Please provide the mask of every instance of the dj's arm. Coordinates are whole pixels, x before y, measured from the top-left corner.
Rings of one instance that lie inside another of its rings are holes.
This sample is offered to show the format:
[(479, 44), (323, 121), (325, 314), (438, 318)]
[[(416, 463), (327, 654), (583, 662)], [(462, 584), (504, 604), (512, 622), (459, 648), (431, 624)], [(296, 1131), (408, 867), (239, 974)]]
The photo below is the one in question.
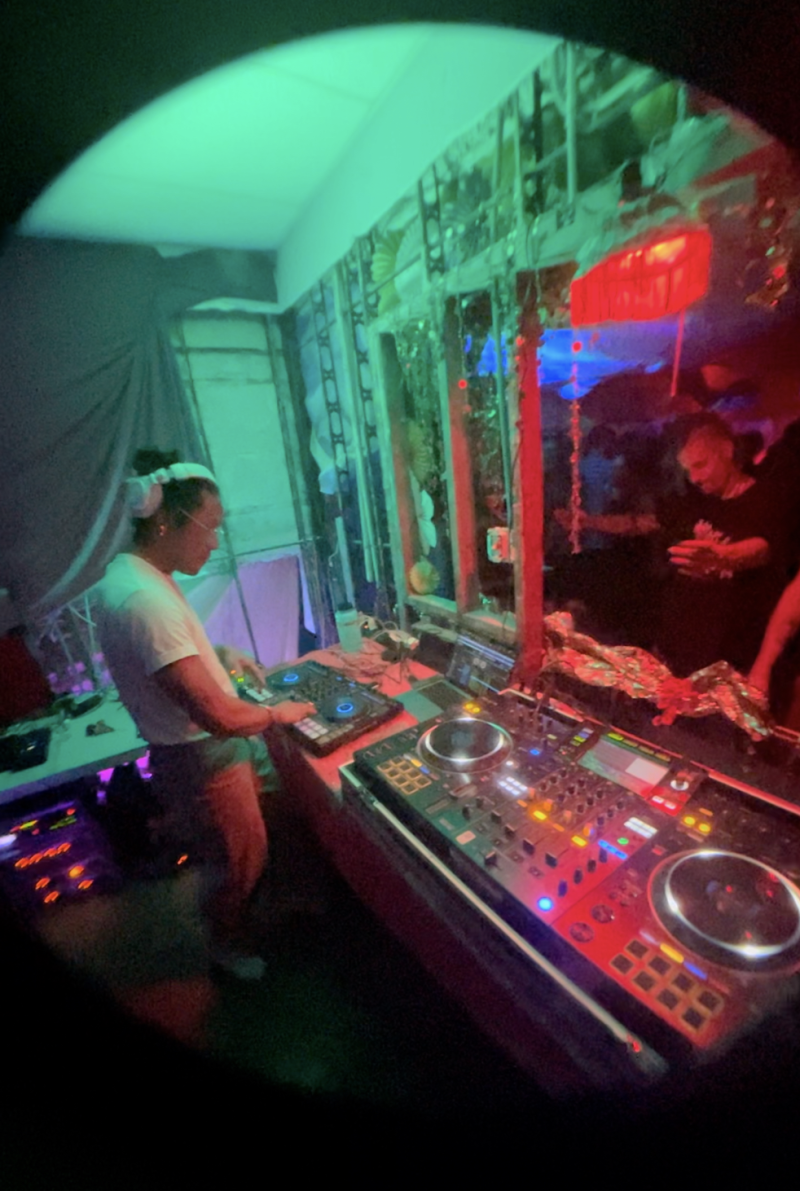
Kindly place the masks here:
[(791, 638), (800, 626), (800, 573), (784, 591), (768, 623), (759, 653), (749, 675), (752, 684), (765, 693), (768, 691), (773, 667)]
[(709, 539), (691, 539), (676, 543), (668, 549), (670, 562), (677, 567), (680, 573), (696, 578), (730, 578), (734, 574), (766, 565), (770, 558), (770, 547), (765, 538), (754, 537), (737, 542), (722, 543)]
[(274, 724), (290, 724), (314, 714), (316, 708), (310, 703), (283, 702), (270, 707), (261, 707), (239, 699), (233, 694), (228, 695), (214, 680), (199, 657), (192, 655), (168, 664), (155, 672), (154, 678), (164, 693), (188, 713), (194, 722), (212, 735), (218, 737), (248, 736), (262, 733)]
[[(590, 514), (581, 509), (578, 513), (578, 525), (581, 530), (589, 530), (617, 536), (644, 536), (657, 532), (660, 528), (657, 516), (653, 513)], [(560, 526), (568, 531), (571, 527), (572, 515), (570, 509), (556, 509), (553, 515)]]

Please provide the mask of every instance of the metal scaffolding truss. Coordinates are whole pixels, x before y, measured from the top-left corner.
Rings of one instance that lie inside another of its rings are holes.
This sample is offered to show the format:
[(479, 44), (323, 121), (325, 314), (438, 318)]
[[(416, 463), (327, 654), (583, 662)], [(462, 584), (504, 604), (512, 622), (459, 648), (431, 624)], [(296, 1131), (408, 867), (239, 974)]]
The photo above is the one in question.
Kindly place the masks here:
[(345, 364), (351, 389), (353, 422), (357, 451), (356, 466), (366, 580), (376, 584), (378, 600), (386, 603), (380, 614), (390, 615), (393, 602), (393, 591), (388, 519), (380, 458), (375, 401), (367, 338), (368, 323), (377, 313), (378, 302), (377, 293), (368, 291), (365, 274), (365, 254), (369, 247), (363, 240), (357, 240), (338, 268), (337, 292), (339, 312), (345, 331)]
[(340, 512), (351, 491), (351, 483), (341, 399), (334, 361), (331, 340), (331, 325), (333, 320), (329, 317), (325, 295), (325, 279), (321, 278), (311, 289), (309, 295), (312, 307), (314, 334), (319, 360), (321, 385), (326, 409)]
[(306, 586), (320, 645), (324, 647), (335, 642), (338, 636), (329, 611), (324, 589), (325, 578), (321, 571), (321, 560), (315, 545), (314, 511), (310, 497), (310, 483), (307, 464), (308, 452), (303, 447), (297, 420), (283, 331), (279, 321), (269, 316), (265, 320), (267, 342), (276, 389), (278, 414), (288, 465), (287, 470), (298, 533), (301, 557)]

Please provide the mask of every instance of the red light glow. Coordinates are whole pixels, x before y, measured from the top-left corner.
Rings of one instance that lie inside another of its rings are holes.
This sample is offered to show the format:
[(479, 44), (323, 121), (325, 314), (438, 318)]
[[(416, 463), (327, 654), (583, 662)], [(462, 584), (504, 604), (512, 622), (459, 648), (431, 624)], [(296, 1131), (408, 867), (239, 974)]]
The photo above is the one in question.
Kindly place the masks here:
[(468, 388), (468, 382), (464, 378), (458, 380), (458, 386), (461, 390)]
[(684, 310), (707, 293), (712, 242), (708, 228), (699, 226), (651, 244), (645, 243), (611, 254), (570, 284), (570, 302), (571, 321), (574, 327), (617, 321), (659, 319)]

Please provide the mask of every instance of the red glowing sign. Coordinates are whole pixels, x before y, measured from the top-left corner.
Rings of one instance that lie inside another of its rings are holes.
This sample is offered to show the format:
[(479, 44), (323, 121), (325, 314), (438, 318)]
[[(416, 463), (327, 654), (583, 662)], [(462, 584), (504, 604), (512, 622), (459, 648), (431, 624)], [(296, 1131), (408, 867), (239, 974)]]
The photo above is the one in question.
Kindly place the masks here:
[(679, 313), (704, 295), (708, 287), (712, 241), (708, 229), (701, 227), (686, 230), (661, 240), (626, 248), (609, 256), (571, 283), (570, 300), (572, 325), (577, 326), (630, 320), (639, 321), (652, 320)]

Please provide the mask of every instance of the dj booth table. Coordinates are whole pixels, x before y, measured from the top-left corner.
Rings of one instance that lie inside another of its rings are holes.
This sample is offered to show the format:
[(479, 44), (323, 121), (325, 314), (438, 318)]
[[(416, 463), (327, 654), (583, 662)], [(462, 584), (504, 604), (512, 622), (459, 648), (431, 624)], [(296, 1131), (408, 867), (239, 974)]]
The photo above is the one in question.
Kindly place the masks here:
[(391, 815), (352, 769), (353, 753), (413, 729), (440, 710), (415, 685), (443, 677), (433, 670), (413, 661), (385, 666), (376, 679), (374, 665), (359, 671), (358, 656), (327, 649), (302, 658), (343, 669), (347, 677), (375, 682), (380, 693), (405, 705), (398, 715), (324, 757), (313, 756), (282, 731), (270, 734), (270, 751), (277, 769), (326, 852), (355, 893), (416, 956), (442, 986), (510, 1057), (555, 1096), (600, 1087), (647, 1083), (664, 1068), (660, 1058), (586, 996), (501, 919), (489, 904), (468, 888)]
[[(339, 669), (404, 705), (398, 715), (323, 756), (315, 756), (289, 731), (269, 735), (274, 764), (336, 866), (356, 893), (516, 1063), (556, 1097), (574, 1092), (679, 1087), (688, 1067), (724, 1059), (744, 1035), (770, 1046), (761, 1019), (795, 1000), (800, 959), (800, 900), (795, 889), (800, 856), (800, 810), (782, 798), (731, 786), (685, 757), (668, 755), (565, 706), (547, 708), (544, 749), (529, 747), (525, 717), (541, 717), (541, 709), (507, 696), (482, 709), (466, 693), (477, 688), (448, 671), (461, 688), (459, 707), (433, 703), (436, 672), (414, 662), (377, 668), (368, 648), (359, 656), (323, 651), (305, 658)], [(755, 882), (768, 933), (730, 959), (725, 940), (700, 948), (681, 921), (665, 928), (666, 911), (655, 906), (652, 892), (665, 885), (667, 903), (698, 880), (708, 888), (706, 861), (734, 867), (742, 888), (714, 894), (723, 923)], [(425, 751), (453, 722), (488, 723), (492, 717), (508, 751), (483, 774), (446, 774), (436, 759), (426, 768)], [(526, 774), (530, 751), (537, 791)], [(488, 835), (477, 835), (479, 818), (488, 824)], [(615, 828), (594, 828), (607, 817)]]

